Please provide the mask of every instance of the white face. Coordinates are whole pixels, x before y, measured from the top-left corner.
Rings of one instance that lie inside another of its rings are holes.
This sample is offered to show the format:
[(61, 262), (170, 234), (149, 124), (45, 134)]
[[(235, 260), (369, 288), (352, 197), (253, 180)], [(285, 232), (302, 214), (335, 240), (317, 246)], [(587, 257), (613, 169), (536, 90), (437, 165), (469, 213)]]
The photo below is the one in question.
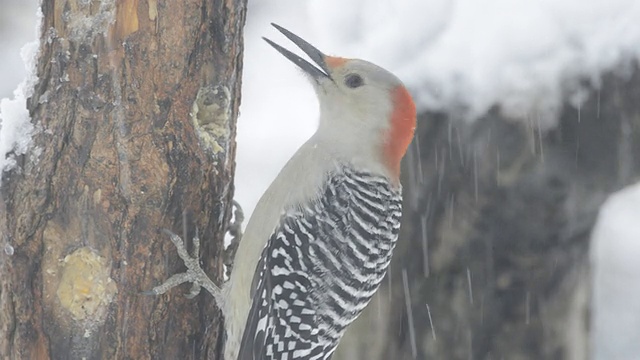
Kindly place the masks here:
[(392, 98), (392, 91), (403, 84), (396, 76), (374, 64), (361, 60), (355, 59), (334, 61), (329, 61), (328, 67), (330, 71), (329, 77), (311, 78), (319, 98), (321, 115), (321, 126), (329, 126), (337, 130), (343, 129), (346, 131), (355, 130), (364, 136), (368, 134), (377, 135), (387, 130), (390, 125), (390, 117), (393, 109)]

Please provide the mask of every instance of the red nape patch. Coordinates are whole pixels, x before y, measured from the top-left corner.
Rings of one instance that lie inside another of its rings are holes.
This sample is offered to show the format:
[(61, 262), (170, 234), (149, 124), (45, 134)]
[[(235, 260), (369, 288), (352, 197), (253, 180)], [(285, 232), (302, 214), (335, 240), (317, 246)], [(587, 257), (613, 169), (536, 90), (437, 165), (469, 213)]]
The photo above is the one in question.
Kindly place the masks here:
[(395, 88), (391, 91), (393, 110), (391, 116), (391, 125), (390, 129), (386, 134), (384, 149), (384, 157), (388, 167), (399, 182), (400, 168), (400, 163), (413, 137), (416, 124), (416, 108), (411, 96), (405, 87), (401, 85)]

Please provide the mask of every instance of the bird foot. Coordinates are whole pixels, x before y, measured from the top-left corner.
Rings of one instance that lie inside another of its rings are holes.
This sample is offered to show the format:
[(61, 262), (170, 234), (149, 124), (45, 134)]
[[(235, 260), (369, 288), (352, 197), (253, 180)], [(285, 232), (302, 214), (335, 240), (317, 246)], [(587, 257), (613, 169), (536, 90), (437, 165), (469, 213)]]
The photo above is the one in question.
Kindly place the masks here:
[(150, 295), (160, 295), (181, 284), (187, 282), (191, 282), (192, 286), (190, 292), (185, 296), (190, 299), (198, 295), (203, 287), (213, 296), (217, 304), (222, 304), (222, 294), (221, 290), (208, 276), (201, 267), (199, 262), (200, 248), (200, 241), (197, 229), (195, 237), (192, 239), (194, 247), (193, 256), (189, 254), (183, 241), (179, 236), (167, 229), (161, 230), (169, 236), (176, 247), (178, 255), (183, 261), (187, 269), (185, 272), (173, 275), (162, 284), (153, 288), (153, 289), (144, 293)]

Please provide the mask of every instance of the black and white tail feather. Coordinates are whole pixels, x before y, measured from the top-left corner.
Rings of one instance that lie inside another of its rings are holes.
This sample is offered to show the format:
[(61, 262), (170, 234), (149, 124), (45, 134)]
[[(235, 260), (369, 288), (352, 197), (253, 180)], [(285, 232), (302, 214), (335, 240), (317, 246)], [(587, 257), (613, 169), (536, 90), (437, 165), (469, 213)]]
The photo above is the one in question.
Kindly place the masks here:
[(263, 250), (252, 284), (252, 302), (241, 344), (238, 360), (251, 360), (330, 359), (348, 325), (356, 319), (374, 295), (386, 273), (399, 232), (402, 207), (401, 188), (391, 184), (387, 178), (345, 166), (328, 177), (323, 189), (324, 193), (306, 207), (287, 209)]

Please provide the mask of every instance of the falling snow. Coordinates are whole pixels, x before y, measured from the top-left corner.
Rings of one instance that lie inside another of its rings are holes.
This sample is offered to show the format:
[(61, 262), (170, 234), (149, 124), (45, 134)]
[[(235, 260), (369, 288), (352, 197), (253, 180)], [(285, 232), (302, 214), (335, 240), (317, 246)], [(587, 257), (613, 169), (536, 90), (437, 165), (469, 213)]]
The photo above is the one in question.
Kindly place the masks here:
[[(455, 111), (471, 119), (483, 114), (495, 104), (508, 113), (521, 114), (534, 110), (551, 115), (563, 100), (577, 98), (578, 122), (581, 118), (578, 80), (583, 78), (597, 87), (601, 73), (640, 58), (640, 2), (633, 0), (543, 0), (524, 2), (505, 0), (458, 0), (403, 0), (384, 2), (368, 2), (364, 0), (313, 0), (309, 2), (282, 0), (277, 5), (254, 3), (249, 8), (246, 41), (241, 117), (238, 122), (237, 197), (249, 217), (259, 197), (292, 153), (316, 129), (317, 103), (311, 88), (298, 70), (262, 42), (261, 36), (274, 34), (267, 24), (273, 21), (289, 28), (330, 54), (365, 58), (395, 71), (411, 89), (421, 109), (436, 109)], [(640, 283), (637, 260), (640, 256), (640, 231), (637, 225), (640, 214), (640, 184), (613, 195), (603, 208), (594, 233), (592, 257), (595, 275), (594, 328), (595, 359), (633, 359), (640, 353), (640, 291), (629, 283)], [(28, 74), (9, 99), (0, 100), (0, 173), (16, 164), (13, 156), (26, 153), (33, 128), (25, 105), (36, 78), (33, 71), (38, 45), (33, 43), (23, 47), (22, 55)], [(555, 124), (555, 117), (539, 116), (530, 126), (531, 137), (541, 143), (544, 129)], [(429, 244), (426, 225), (422, 230), (423, 276), (429, 276)], [(436, 153), (437, 193), (441, 196), (442, 180), (448, 158)], [(449, 128), (449, 156), (454, 156), (454, 147), (462, 157), (460, 134)], [(460, 161), (472, 161), (476, 202), (478, 184), (477, 153), (471, 159), (460, 157)], [(410, 299), (409, 277), (418, 276), (402, 270), (405, 298)], [(436, 341), (436, 328), (430, 307), (426, 304), (432, 339)], [(531, 293), (525, 295), (525, 322), (530, 322)], [(469, 302), (474, 303), (471, 271), (467, 269)], [(419, 186), (424, 177), (420, 166), (412, 176)], [(414, 329), (410, 323), (411, 348), (415, 358), (416, 350)], [(478, 294), (479, 313), (484, 317), (483, 298)], [(4, 244), (4, 254), (13, 255), (13, 246)], [(407, 302), (407, 317), (413, 322), (411, 303)], [(447, 211), (453, 212), (456, 200), (451, 197)], [(598, 92), (596, 114), (600, 117), (600, 96)], [(495, 153), (496, 161), (500, 170), (500, 153)], [(420, 156), (416, 145), (413, 156)]]

